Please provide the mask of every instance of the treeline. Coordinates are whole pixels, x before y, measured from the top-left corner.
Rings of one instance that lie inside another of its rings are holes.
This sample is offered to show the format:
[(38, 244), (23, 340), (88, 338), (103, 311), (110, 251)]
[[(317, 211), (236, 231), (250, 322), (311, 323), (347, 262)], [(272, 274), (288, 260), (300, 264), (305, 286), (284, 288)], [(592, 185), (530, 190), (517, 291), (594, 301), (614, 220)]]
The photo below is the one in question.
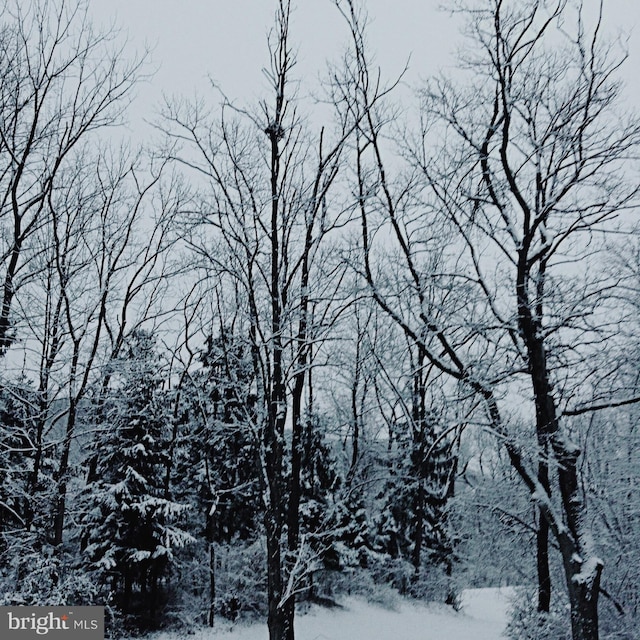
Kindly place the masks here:
[(460, 80), (436, 79), (419, 89), (419, 118), (405, 121), (393, 106), (400, 79), (385, 84), (366, 47), (366, 16), (351, 0), (334, 2), (351, 34), (342, 57), (327, 68), (320, 111), (298, 97), (289, 0), (277, 1), (265, 73), (272, 91), (253, 108), (212, 97), (211, 102), (167, 101), (155, 124), (159, 142), (140, 151), (113, 144), (107, 136), (122, 119), (145, 60), (132, 61), (113, 32), (98, 33), (87, 20), (87, 5), (43, 0), (26, 8), (8, 4), (0, 17), (0, 247), (0, 385), (0, 589), (3, 604), (106, 604), (112, 635), (181, 622), (213, 625), (217, 617), (266, 616), (271, 640), (292, 640), (296, 601), (331, 602), (345, 592), (379, 593), (388, 588), (457, 606), (460, 588), (504, 583), (530, 585), (533, 591), (514, 614), (509, 633), (518, 638), (570, 633), (575, 640), (594, 640), (601, 633), (632, 633), (637, 614), (638, 505), (632, 489), (640, 471), (637, 456), (639, 253), (636, 232), (638, 120), (622, 110), (617, 72), (625, 54), (603, 36), (602, 17), (563, 2), (531, 0), (510, 8), (492, 0), (460, 9), (468, 21), (469, 56), (460, 62)]

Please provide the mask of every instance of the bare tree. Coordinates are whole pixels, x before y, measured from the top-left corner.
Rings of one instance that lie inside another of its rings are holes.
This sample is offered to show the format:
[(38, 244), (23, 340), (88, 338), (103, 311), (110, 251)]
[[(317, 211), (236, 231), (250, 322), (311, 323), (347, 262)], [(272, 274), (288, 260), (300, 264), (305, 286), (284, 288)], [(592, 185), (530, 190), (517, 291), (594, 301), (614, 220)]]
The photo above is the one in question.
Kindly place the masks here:
[(275, 27), (269, 39), (269, 67), (264, 71), (272, 91), (272, 100), (261, 102), (257, 113), (234, 107), (225, 99), (218, 122), (211, 120), (201, 104), (180, 107), (168, 105), (163, 125), (175, 147), (168, 153), (205, 180), (202, 210), (192, 218), (188, 241), (205, 266), (214, 287), (220, 284), (242, 311), (242, 321), (236, 325), (236, 337), (243, 334), (251, 353), (256, 397), (255, 407), (247, 416), (260, 451), (264, 523), (267, 545), (268, 623), (271, 640), (292, 639), (295, 595), (304, 586), (306, 547), (299, 525), (302, 438), (314, 345), (323, 339), (323, 328), (329, 321), (335, 291), (344, 269), (325, 252), (327, 238), (338, 225), (341, 211), (332, 212), (330, 196), (348, 134), (345, 118), (329, 131), (323, 128), (317, 136), (310, 136), (298, 111), (293, 74), (295, 60), (290, 41), (290, 1), (278, 1)]
[[(101, 369), (117, 358), (123, 345), (124, 337), (142, 325), (156, 323), (173, 308), (164, 293), (170, 276), (166, 255), (176, 240), (170, 229), (170, 219), (180, 195), (172, 189), (160, 188), (163, 166), (153, 168), (145, 175), (144, 169), (123, 155), (114, 167), (97, 163), (96, 177), (80, 175), (80, 194), (72, 192), (72, 199), (63, 196), (61, 203), (50, 199), (51, 232), (58, 289), (62, 302), (62, 335), (68, 346), (63, 352), (65, 358), (65, 387), (64, 436), (59, 465), (56, 473), (57, 493), (53, 533), (54, 546), (63, 540), (69, 457), (75, 434), (80, 403), (94, 381), (101, 377)], [(90, 185), (88, 198), (84, 191), (86, 184)], [(102, 389), (108, 382), (108, 375), (102, 381)], [(148, 214), (152, 205), (155, 213)]]
[[(113, 158), (103, 146), (98, 160), (84, 153), (76, 157), (76, 164), (58, 172), (46, 200), (42, 222), (31, 243), (38, 251), (32, 260), (37, 266), (28, 282), (23, 285), (15, 315), (21, 318), (20, 347), (24, 350), (23, 365), (24, 372), (37, 371), (37, 408), (32, 438), (33, 462), (29, 485), (32, 495), (52, 487), (42, 487), (41, 468), (45, 449), (57, 451), (57, 467), (53, 474), (54, 487), (52, 523), (41, 525), (49, 531), (50, 542), (56, 547), (63, 542), (72, 445), (76, 440), (81, 403), (98, 379), (103, 381), (108, 362), (117, 357), (127, 330), (158, 319), (157, 310), (167, 279), (166, 255), (174, 240), (169, 228), (169, 216), (176, 192), (170, 188), (164, 194), (159, 184), (163, 167), (147, 170), (138, 158), (118, 152)], [(147, 213), (151, 200), (155, 206), (155, 219)]]
[[(417, 140), (407, 142), (408, 172), (394, 185), (384, 163), (383, 113), (370, 108), (382, 91), (366, 60), (363, 34), (351, 2), (346, 4), (355, 44), (354, 75), (358, 82), (350, 108), (366, 113), (357, 144), (358, 190), (363, 232), (364, 274), (378, 303), (422, 349), (432, 364), (467, 387), (483, 401), (491, 427), (505, 445), (511, 460), (542, 514), (538, 537), (539, 607), (544, 611), (549, 603), (548, 532), (553, 533), (561, 553), (570, 603), (573, 638), (583, 640), (598, 638), (598, 595), (603, 564), (589, 531), (585, 503), (580, 491), (579, 451), (566, 418), (593, 373), (588, 361), (615, 331), (615, 319), (604, 313), (604, 302), (617, 283), (598, 267), (604, 232), (615, 229), (619, 215), (634, 204), (638, 186), (627, 180), (626, 163), (634, 156), (640, 137), (638, 123), (615, 111), (620, 88), (615, 76), (621, 61), (602, 40), (601, 11), (588, 31), (581, 11), (574, 12), (567, 2), (535, 0), (514, 6), (491, 0), (467, 10), (472, 45), (462, 64), (474, 74), (466, 90), (444, 79), (424, 91), (423, 129)], [(522, 448), (510, 431), (500, 396), (508, 391), (531, 397), (537, 439), (530, 452)], [(393, 277), (379, 277), (374, 261), (384, 247), (375, 238), (384, 231), (393, 242)], [(438, 265), (429, 264), (427, 256), (435, 250), (444, 258)]]
[(2, 285), (0, 308), (0, 351), (3, 355), (14, 341), (16, 329), (12, 311), (16, 296), (36, 268), (32, 239), (46, 221), (47, 199), (51, 193), (56, 177), (66, 166), (73, 151), (96, 132), (117, 122), (128, 102), (130, 91), (140, 71), (140, 61), (126, 63), (114, 33), (94, 31), (88, 20), (86, 2), (43, 0), (26, 4), (17, 1), (6, 3), (2, 12), (3, 25), (0, 34), (0, 65), (2, 76), (0, 86), (0, 223), (3, 229), (0, 262)]

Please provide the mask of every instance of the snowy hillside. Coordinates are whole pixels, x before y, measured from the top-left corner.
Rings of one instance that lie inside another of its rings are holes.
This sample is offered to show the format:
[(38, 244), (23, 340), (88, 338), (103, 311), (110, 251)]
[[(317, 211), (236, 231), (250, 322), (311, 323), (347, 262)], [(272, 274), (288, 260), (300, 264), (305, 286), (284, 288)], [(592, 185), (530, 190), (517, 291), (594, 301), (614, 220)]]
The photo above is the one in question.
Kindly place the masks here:
[[(459, 613), (443, 605), (427, 604), (423, 605), (405, 601), (392, 609), (376, 606), (354, 598), (345, 600), (343, 609), (326, 609), (315, 607), (305, 614), (296, 616), (296, 640), (500, 640), (507, 621), (506, 614), (512, 589), (477, 589), (465, 591), (462, 598), (462, 609)], [(202, 629), (189, 636), (167, 633), (158, 634), (153, 640), (180, 640), (188, 638), (195, 640), (266, 640), (268, 636), (266, 625), (257, 624), (216, 630)]]

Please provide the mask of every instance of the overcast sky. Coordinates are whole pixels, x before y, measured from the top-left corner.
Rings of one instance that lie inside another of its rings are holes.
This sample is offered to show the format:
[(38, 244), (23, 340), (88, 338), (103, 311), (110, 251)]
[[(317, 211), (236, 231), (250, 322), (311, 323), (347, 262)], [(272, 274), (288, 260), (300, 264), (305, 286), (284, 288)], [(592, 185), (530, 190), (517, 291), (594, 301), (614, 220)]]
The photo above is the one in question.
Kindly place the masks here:
[[(138, 100), (132, 115), (134, 128), (142, 117), (152, 118), (154, 109), (163, 94), (193, 96), (196, 91), (206, 92), (208, 75), (218, 82), (229, 97), (246, 103), (264, 94), (265, 82), (260, 70), (267, 64), (266, 34), (273, 23), (276, 0), (91, 0), (91, 10), (97, 22), (113, 22), (128, 34), (131, 51), (152, 48), (152, 66), (156, 71), (152, 81), (140, 87)], [(411, 56), (408, 81), (417, 81), (453, 64), (453, 54), (462, 41), (456, 24), (447, 13), (438, 9), (443, 0), (365, 0), (371, 23), (369, 33), (371, 46), (386, 77), (396, 77)], [(331, 0), (297, 0), (291, 34), (298, 53), (297, 76), (315, 78), (323, 69), (326, 58), (336, 58), (348, 40), (345, 27)], [(622, 31), (630, 36), (629, 48), (630, 56), (624, 70), (629, 101), (640, 109), (640, 0), (605, 0), (606, 32), (613, 34)], [(594, 9), (600, 0), (584, 0), (587, 9)]]

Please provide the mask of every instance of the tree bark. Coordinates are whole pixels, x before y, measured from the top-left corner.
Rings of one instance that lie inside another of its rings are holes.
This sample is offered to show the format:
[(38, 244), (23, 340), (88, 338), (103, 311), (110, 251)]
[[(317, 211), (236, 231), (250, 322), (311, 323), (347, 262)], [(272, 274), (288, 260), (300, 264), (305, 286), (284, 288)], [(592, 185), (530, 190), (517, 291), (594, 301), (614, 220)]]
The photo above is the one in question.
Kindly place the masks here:
[[(600, 577), (603, 565), (584, 544), (585, 508), (579, 489), (577, 462), (580, 452), (576, 446), (560, 433), (560, 426), (548, 368), (540, 316), (532, 310), (527, 285), (530, 277), (527, 248), (525, 244), (519, 257), (516, 287), (519, 330), (526, 347), (529, 371), (534, 393), (538, 439), (545, 446), (540, 452), (540, 456), (553, 455), (558, 467), (558, 485), (568, 532), (556, 532), (562, 555), (571, 610), (573, 640), (598, 640), (598, 601)], [(538, 534), (539, 603), (546, 604), (547, 595), (543, 581), (548, 578), (548, 540), (541, 540), (545, 532), (542, 524)], [(542, 487), (550, 500), (548, 469), (544, 459), (540, 464), (542, 471)], [(547, 528), (552, 523), (547, 521)]]

